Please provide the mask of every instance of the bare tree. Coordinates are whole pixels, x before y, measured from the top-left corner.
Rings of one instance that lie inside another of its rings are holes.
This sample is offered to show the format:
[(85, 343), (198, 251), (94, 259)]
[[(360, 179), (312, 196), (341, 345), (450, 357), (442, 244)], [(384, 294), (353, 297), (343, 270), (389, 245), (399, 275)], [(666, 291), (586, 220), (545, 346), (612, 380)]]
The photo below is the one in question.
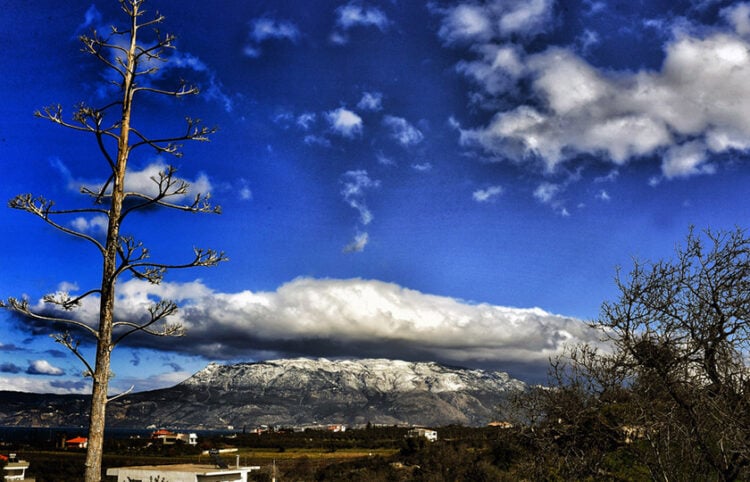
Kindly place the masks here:
[(750, 239), (743, 230), (697, 233), (691, 229), (683, 246), (677, 248), (675, 258), (651, 263), (636, 261), (628, 276), (617, 275), (618, 299), (603, 304), (600, 316), (592, 325), (601, 329), (611, 348), (603, 352), (584, 345), (573, 347), (563, 356), (552, 361), (549, 386), (521, 393), (513, 403), (528, 428), (524, 433), (535, 457), (528, 471), (533, 478), (546, 478), (551, 472), (566, 479), (617, 478), (621, 468), (628, 466), (622, 476), (668, 481), (697, 480), (748, 480), (750, 476)]
[(621, 356), (620, 365), (629, 369), (633, 375), (632, 391), (639, 407), (646, 435), (651, 443), (654, 465), (665, 481), (674, 467), (690, 465), (693, 475), (710, 474), (722, 480), (733, 480), (750, 475), (747, 471), (750, 461), (750, 375), (748, 363), (750, 352), (750, 240), (741, 229), (728, 232), (705, 232), (702, 236), (690, 230), (684, 248), (677, 248), (676, 259), (649, 264), (637, 262), (625, 281), (618, 276), (619, 300), (604, 304), (599, 322), (609, 333)]
[[(158, 336), (178, 336), (183, 333), (182, 326), (166, 321), (178, 308), (171, 300), (161, 300), (152, 305), (144, 316), (136, 319), (119, 319), (115, 309), (115, 290), (117, 281), (122, 275), (159, 284), (168, 270), (213, 265), (226, 260), (224, 253), (209, 249), (194, 249), (194, 255), (184, 263), (173, 264), (150, 261), (148, 248), (131, 236), (122, 234), (122, 226), (127, 217), (139, 210), (162, 207), (197, 213), (219, 213), (220, 209), (211, 205), (207, 194), (194, 194), (186, 204), (183, 200), (189, 193), (189, 184), (177, 176), (175, 168), (170, 166), (152, 178), (156, 189), (151, 193), (128, 191), (126, 180), (128, 159), (135, 149), (150, 148), (161, 154), (181, 156), (181, 143), (188, 141), (206, 141), (215, 129), (202, 126), (199, 121), (187, 118), (185, 128), (175, 135), (151, 137), (131, 124), (134, 99), (143, 94), (182, 97), (198, 94), (198, 88), (181, 83), (174, 89), (158, 87), (152, 80), (161, 63), (170, 61), (165, 53), (173, 47), (174, 36), (162, 34), (157, 28), (165, 18), (157, 13), (149, 20), (144, 18), (143, 0), (120, 0), (121, 7), (129, 19), (129, 27), (121, 29), (114, 27), (105, 36), (95, 32), (80, 37), (85, 52), (93, 56), (112, 72), (119, 92), (116, 100), (101, 107), (80, 104), (69, 119), (63, 116), (63, 109), (58, 105), (35, 112), (37, 116), (69, 129), (93, 135), (109, 173), (105, 182), (96, 188), (82, 187), (81, 192), (91, 203), (81, 208), (59, 209), (52, 200), (30, 194), (22, 194), (9, 201), (9, 206), (34, 215), (58, 230), (92, 244), (102, 257), (101, 285), (78, 295), (59, 293), (44, 296), (45, 308), (37, 310), (25, 299), (10, 298), (0, 304), (24, 316), (63, 327), (62, 332), (54, 336), (55, 340), (69, 349), (84, 365), (93, 382), (88, 447), (85, 465), (85, 481), (100, 481), (106, 407), (109, 399), (110, 362), (112, 350), (130, 335), (142, 333)], [(72, 216), (106, 216), (108, 223), (104, 239), (73, 228), (65, 217)], [(98, 322), (87, 322), (70, 313), (87, 298), (98, 297), (100, 305)], [(93, 365), (80, 349), (81, 335), (93, 337), (96, 344), (96, 353)], [(148, 44), (142, 43), (142, 35), (147, 34)]]

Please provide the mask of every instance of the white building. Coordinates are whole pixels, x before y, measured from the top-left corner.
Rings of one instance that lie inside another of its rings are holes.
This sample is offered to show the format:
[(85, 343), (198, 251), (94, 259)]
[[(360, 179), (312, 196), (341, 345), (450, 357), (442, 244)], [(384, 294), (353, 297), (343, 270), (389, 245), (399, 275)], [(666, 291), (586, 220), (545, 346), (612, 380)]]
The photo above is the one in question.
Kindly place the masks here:
[(3, 481), (17, 481), (32, 482), (35, 480), (26, 478), (25, 472), (29, 467), (29, 463), (22, 460), (16, 460), (14, 456), (10, 459), (3, 468)]
[(437, 435), (437, 431), (423, 428), (415, 428), (407, 431), (407, 437), (412, 438), (416, 438), (423, 437), (427, 439), (428, 441), (433, 442), (437, 441), (438, 436)]
[(182, 464), (174, 465), (148, 466), (139, 466), (115, 468), (109, 468), (105, 474), (109, 477), (116, 477), (116, 482), (146, 482), (160, 477), (171, 482), (248, 482), (248, 473), (255, 470), (260, 470), (259, 466), (224, 468), (218, 468), (214, 465)]

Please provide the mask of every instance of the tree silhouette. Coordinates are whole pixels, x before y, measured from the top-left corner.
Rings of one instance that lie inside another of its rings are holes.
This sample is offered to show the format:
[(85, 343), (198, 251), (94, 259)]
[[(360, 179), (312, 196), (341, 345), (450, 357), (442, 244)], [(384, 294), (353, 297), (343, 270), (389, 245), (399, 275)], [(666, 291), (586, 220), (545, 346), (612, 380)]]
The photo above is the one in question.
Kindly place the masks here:
[[(180, 264), (161, 263), (150, 260), (148, 249), (133, 236), (122, 234), (123, 222), (134, 212), (161, 207), (196, 213), (220, 213), (220, 208), (212, 206), (208, 194), (191, 194), (189, 183), (177, 177), (175, 168), (170, 165), (153, 177), (154, 189), (149, 193), (129, 189), (127, 167), (131, 152), (146, 146), (161, 155), (181, 156), (181, 143), (188, 141), (206, 141), (215, 130), (204, 126), (197, 120), (187, 118), (184, 129), (173, 135), (153, 138), (131, 124), (134, 100), (144, 94), (179, 98), (198, 94), (198, 88), (181, 82), (175, 89), (162, 88), (152, 81), (161, 64), (170, 61), (166, 51), (173, 49), (174, 36), (162, 34), (157, 27), (165, 18), (157, 12), (150, 20), (144, 19), (143, 0), (120, 0), (120, 6), (130, 21), (127, 28), (113, 28), (104, 36), (97, 32), (81, 36), (83, 51), (95, 57), (113, 76), (112, 83), (118, 87), (117, 99), (99, 108), (81, 102), (68, 120), (59, 105), (44, 108), (35, 115), (66, 128), (92, 135), (110, 175), (100, 186), (83, 186), (79, 192), (89, 200), (83, 207), (61, 209), (51, 200), (31, 194), (21, 194), (9, 201), (9, 207), (30, 213), (60, 231), (93, 245), (102, 257), (101, 284), (79, 295), (60, 292), (44, 296), (45, 307), (37, 310), (25, 299), (9, 298), (0, 305), (26, 317), (63, 328), (53, 338), (73, 353), (84, 365), (93, 383), (88, 446), (85, 467), (85, 481), (100, 481), (106, 406), (114, 397), (108, 398), (111, 351), (131, 334), (142, 333), (158, 336), (179, 336), (183, 334), (182, 326), (166, 321), (179, 308), (173, 301), (162, 299), (151, 305), (141, 317), (121, 319), (115, 309), (116, 282), (123, 276), (159, 284), (168, 270), (215, 265), (227, 259), (222, 251), (195, 248), (191, 258)], [(66, 218), (72, 216), (107, 217), (106, 236), (102, 238), (77, 229)], [(99, 299), (99, 320), (92, 321), (76, 317), (74, 311), (86, 298)], [(82, 352), (79, 346), (88, 336), (96, 341), (96, 353), (93, 365)], [(148, 43), (140, 43), (143, 35), (148, 36)]]

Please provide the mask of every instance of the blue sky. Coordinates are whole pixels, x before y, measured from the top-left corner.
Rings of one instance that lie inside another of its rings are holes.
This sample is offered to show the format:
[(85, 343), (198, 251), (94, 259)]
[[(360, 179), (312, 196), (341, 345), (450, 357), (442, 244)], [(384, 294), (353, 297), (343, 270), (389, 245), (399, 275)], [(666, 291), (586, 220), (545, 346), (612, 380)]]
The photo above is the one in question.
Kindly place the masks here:
[[(746, 226), (750, 116), (750, 3), (705, 0), (612, 2), (532, 0), (442, 1), (241, 1), (207, 8), (204, 1), (149, 1), (145, 9), (166, 15), (163, 29), (179, 36), (171, 58), (158, 74), (161, 82), (185, 78), (201, 86), (201, 96), (179, 101), (141, 97), (134, 117), (141, 131), (155, 134), (178, 131), (187, 115), (219, 128), (211, 142), (185, 146), (183, 159), (172, 159), (145, 152), (132, 156), (129, 166), (132, 187), (149, 190), (151, 175), (172, 162), (195, 192), (209, 192), (224, 213), (213, 217), (154, 210), (134, 218), (123, 228), (149, 246), (154, 260), (188, 260), (194, 246), (225, 250), (231, 260), (215, 268), (170, 272), (159, 287), (122, 278), (118, 309), (121, 316), (137, 316), (150, 301), (161, 296), (177, 300), (187, 335), (180, 339), (139, 338), (115, 351), (113, 390), (147, 389), (175, 384), (211, 361), (230, 362), (295, 356), (386, 357), (498, 369), (527, 380), (544, 379), (547, 359), (568, 343), (595, 339), (582, 322), (596, 318), (602, 301), (615, 297), (615, 267), (669, 256), (690, 228), (729, 229)], [(43, 2), (0, 1), (4, 14), (0, 20), (3, 114), (0, 119), (1, 198), (30, 191), (72, 208), (86, 202), (77, 189), (103, 182), (106, 170), (93, 139), (33, 117), (34, 110), (59, 102), (69, 114), (80, 100), (103, 106), (113, 93), (99, 64), (81, 52), (77, 35), (124, 21), (116, 2)], [(26, 296), (33, 305), (51, 291), (80, 293), (96, 286), (100, 261), (88, 246), (55, 232), (26, 213), (0, 208), (0, 297)], [(88, 384), (77, 361), (49, 337), (50, 330), (0, 312), (0, 389), (85, 393)], [(102, 220), (71, 216), (66, 225), (98, 235)], [(87, 322), (97, 312), (94, 298), (75, 315)]]

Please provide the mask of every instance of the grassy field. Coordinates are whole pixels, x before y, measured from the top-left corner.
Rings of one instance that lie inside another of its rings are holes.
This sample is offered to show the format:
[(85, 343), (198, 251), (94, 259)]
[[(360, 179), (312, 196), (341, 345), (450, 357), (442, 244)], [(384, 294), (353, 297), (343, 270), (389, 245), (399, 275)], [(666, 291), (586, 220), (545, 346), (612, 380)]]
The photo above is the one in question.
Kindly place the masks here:
[[(238, 455), (241, 466), (260, 466), (265, 472), (270, 472), (274, 466), (279, 473), (292, 472), (308, 473), (329, 465), (362, 458), (379, 457), (388, 457), (396, 453), (397, 449), (344, 449), (333, 451), (320, 448), (298, 448), (282, 450), (276, 449), (252, 449), (242, 448), (234, 452), (221, 454), (221, 459), (231, 466), (235, 465)], [(75, 451), (43, 451), (23, 451), (18, 455), (31, 463), (29, 474), (36, 477), (38, 482), (66, 480), (75, 482), (82, 471), (85, 456), (83, 452)], [(105, 468), (128, 466), (147, 465), (181, 464), (188, 463), (211, 464), (211, 457), (207, 455), (177, 456), (175, 457), (119, 454), (105, 454), (103, 464)]]

